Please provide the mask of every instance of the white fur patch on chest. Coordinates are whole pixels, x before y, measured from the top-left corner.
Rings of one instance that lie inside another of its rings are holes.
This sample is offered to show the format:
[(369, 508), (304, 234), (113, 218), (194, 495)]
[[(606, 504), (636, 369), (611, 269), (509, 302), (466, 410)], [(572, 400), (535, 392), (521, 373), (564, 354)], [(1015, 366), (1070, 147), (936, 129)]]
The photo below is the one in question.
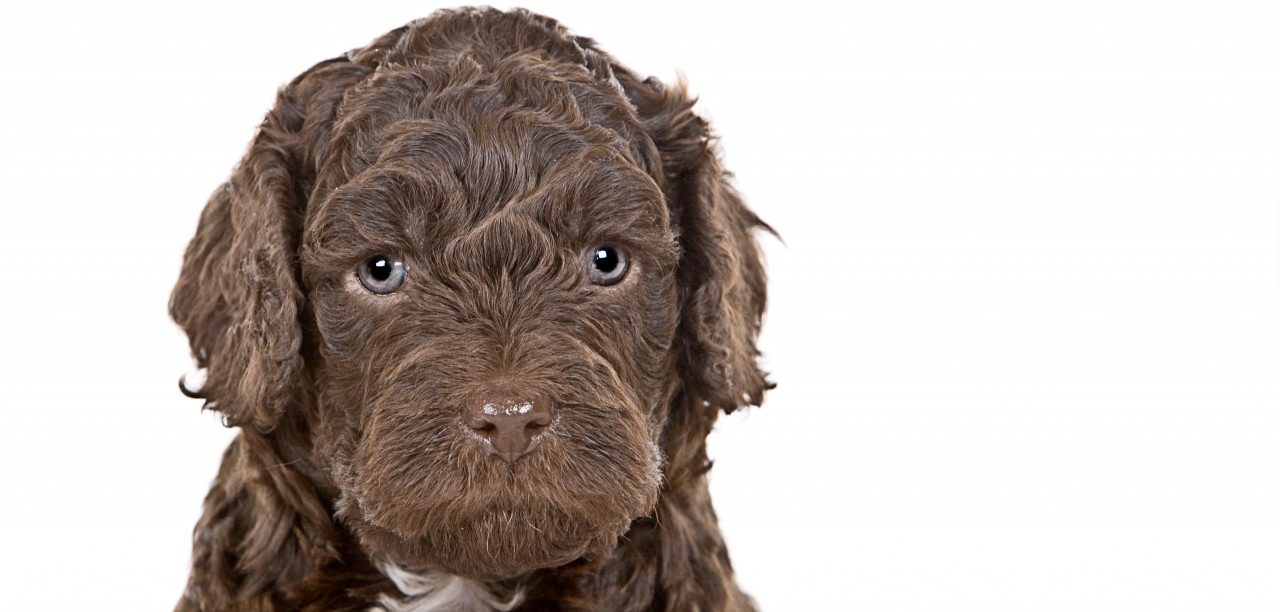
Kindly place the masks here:
[(383, 594), (379, 596), (379, 605), (372, 609), (390, 612), (484, 612), (513, 610), (523, 599), (523, 592), (514, 593), (507, 601), (500, 599), (481, 584), (473, 580), (450, 574), (432, 572), (420, 574), (408, 571), (392, 564), (382, 564), (380, 569), (397, 587), (399, 594)]

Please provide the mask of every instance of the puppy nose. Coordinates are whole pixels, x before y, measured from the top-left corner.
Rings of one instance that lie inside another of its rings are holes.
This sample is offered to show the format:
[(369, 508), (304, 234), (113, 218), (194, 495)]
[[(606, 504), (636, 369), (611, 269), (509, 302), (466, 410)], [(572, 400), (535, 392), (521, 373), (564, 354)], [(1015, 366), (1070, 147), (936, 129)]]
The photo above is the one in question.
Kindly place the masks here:
[(551, 422), (552, 410), (549, 402), (543, 398), (522, 397), (512, 394), (499, 393), (482, 395), (472, 401), (464, 416), (465, 424), (489, 441), (490, 450), (503, 460), (513, 464), (521, 457), (535, 449), (541, 439), (540, 435)]

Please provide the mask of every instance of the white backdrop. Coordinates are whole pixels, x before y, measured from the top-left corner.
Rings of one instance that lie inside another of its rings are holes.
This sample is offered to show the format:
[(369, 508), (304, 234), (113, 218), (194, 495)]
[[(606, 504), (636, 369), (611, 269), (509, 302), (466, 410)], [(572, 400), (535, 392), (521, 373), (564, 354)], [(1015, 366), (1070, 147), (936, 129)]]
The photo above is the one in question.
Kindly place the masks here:
[[(712, 440), (714, 497), (741, 581), (765, 609), (950, 610), (1280, 610), (1280, 20), (1275, 2), (938, 2), (709, 4), (686, 1), (631, 3), (526, 2), (589, 36), (635, 69), (669, 79), (682, 69), (722, 137), (727, 159), (750, 203), (786, 240), (764, 239), (772, 278), (770, 311), (762, 344), (778, 387), (760, 410), (723, 420)], [(177, 393), (176, 380), (190, 366), (184, 338), (165, 316), (167, 296), (202, 204), (240, 155), (279, 86), (316, 61), (338, 54), (438, 7), (426, 3), (45, 3), (0, 8), (0, 258), (8, 270), (0, 289), (0, 581), (7, 606), (138, 610), (171, 608), (184, 585), (191, 529), (230, 432)]]

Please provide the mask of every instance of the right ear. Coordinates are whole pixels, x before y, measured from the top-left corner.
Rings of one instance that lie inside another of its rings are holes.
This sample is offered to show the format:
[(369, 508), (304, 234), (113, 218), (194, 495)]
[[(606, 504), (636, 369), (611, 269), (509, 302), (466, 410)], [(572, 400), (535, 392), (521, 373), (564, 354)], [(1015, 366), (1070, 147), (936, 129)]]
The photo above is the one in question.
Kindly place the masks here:
[(204, 209), (195, 234), (186, 251), (182, 268), (170, 301), (170, 315), (187, 334), (196, 364), (207, 372), (200, 389), (183, 391), (205, 399), (205, 408), (220, 410), (227, 426), (252, 426), (265, 433), (275, 427), (293, 397), (304, 368), (301, 355), (302, 327), (298, 315), (305, 303), (297, 268), (296, 253), (307, 196), (314, 182), (317, 160), (322, 159), (331, 123), (344, 91), (369, 71), (342, 58), (319, 63), (280, 90), (274, 108), (268, 113), (250, 147), (228, 181), (215, 192)]

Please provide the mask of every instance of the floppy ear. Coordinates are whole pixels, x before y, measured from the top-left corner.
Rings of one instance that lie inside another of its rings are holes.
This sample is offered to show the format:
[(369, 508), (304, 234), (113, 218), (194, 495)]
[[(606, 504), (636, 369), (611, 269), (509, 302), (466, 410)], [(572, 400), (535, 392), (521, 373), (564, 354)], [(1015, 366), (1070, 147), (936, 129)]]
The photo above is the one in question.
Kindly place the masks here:
[(774, 232), (745, 206), (740, 196), (729, 183), (729, 175), (721, 166), (709, 125), (690, 110), (696, 101), (688, 96), (684, 82), (668, 88), (652, 77), (641, 82), (622, 71), (619, 77), (656, 146), (666, 183), (665, 191), (676, 222), (682, 252), (677, 275), (681, 286), (682, 313), (677, 342), (681, 343), (680, 364), (683, 387), (697, 399), (728, 412), (762, 402), (764, 391), (773, 387), (757, 364), (759, 353), (756, 344), (766, 300), (765, 272), (752, 230), (759, 228)]
[(170, 315), (187, 334), (197, 365), (207, 371), (202, 387), (190, 391), (184, 381), (183, 392), (206, 399), (205, 407), (220, 411), (227, 426), (253, 426), (264, 433), (275, 427), (291, 400), (304, 367), (300, 353), (303, 331), (298, 317), (304, 301), (295, 258), (306, 199), (315, 178), (315, 160), (322, 159), (329, 125), (344, 88), (364, 73), (343, 58), (318, 64), (280, 90), (275, 107), (268, 113), (250, 147), (228, 181), (215, 192), (204, 209), (195, 234), (186, 251), (182, 269), (170, 301)]

